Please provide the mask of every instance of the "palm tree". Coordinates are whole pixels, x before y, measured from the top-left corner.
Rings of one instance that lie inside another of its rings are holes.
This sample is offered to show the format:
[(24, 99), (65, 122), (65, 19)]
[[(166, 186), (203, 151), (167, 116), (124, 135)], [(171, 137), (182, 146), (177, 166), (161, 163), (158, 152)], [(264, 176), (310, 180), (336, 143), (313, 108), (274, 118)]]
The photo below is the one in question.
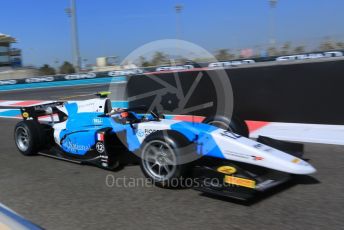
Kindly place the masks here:
[(282, 51), (281, 49), (281, 55), (288, 55), (290, 53), (291, 43), (289, 42), (285, 42), (283, 46), (281, 47)]
[(62, 74), (66, 74), (75, 73), (75, 69), (72, 64), (66, 61), (61, 65), (59, 73), (60, 72)]
[(158, 52), (155, 52), (151, 61), (149, 62), (154, 66), (156, 66), (169, 64), (169, 60), (167, 55), (165, 53), (157, 51)]
[(44, 75), (55, 75), (56, 73), (55, 69), (51, 67), (47, 64), (45, 64), (39, 69), (41, 74)]
[(300, 53), (304, 53), (305, 51), (305, 47), (302, 45), (300, 45), (294, 48), (294, 53), (299, 54)]
[(216, 59), (220, 61), (224, 61), (229, 60), (235, 58), (235, 55), (230, 53), (228, 49), (218, 49), (215, 53), (215, 55)]
[(335, 45), (332, 40), (328, 39), (327, 39), (321, 43), (319, 47), (320, 50), (323, 51), (327, 51), (335, 49)]

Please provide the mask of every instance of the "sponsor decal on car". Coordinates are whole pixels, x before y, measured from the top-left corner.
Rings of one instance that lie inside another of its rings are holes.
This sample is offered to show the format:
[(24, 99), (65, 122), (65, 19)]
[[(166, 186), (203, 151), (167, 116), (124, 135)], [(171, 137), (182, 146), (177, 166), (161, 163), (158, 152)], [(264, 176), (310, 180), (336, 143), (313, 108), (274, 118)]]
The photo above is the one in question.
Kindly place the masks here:
[(262, 144), (258, 143), (259, 144), (255, 144), (254, 147), (255, 148), (260, 149), (264, 146)]
[(145, 136), (149, 136), (148, 135), (157, 131), (156, 129), (145, 129), (144, 133), (145, 131)]
[(228, 184), (236, 185), (240, 186), (254, 189), (256, 186), (256, 182), (253, 180), (242, 178), (231, 176), (226, 175), (224, 178), (224, 182)]
[(264, 158), (260, 156), (250, 156), (256, 161), (264, 160)]
[(97, 142), (96, 147), (97, 152), (100, 153), (100, 154), (105, 152), (105, 144), (104, 146), (103, 142)]
[(221, 132), (220, 135), (226, 137), (228, 137), (234, 139), (238, 139), (242, 136), (241, 135), (233, 133), (233, 132), (226, 130), (225, 130)]
[(251, 155), (246, 154), (237, 152), (227, 151), (229, 150), (224, 150), (224, 153), (231, 156), (240, 158), (247, 159), (251, 158)]
[(65, 147), (66, 148), (70, 150), (71, 152), (80, 151), (88, 151), (91, 147), (88, 145), (81, 145), (70, 142), (72, 141), (67, 141), (69, 142), (66, 142)]
[(297, 164), (301, 162), (301, 159), (297, 158), (295, 158), (292, 160), (292, 164), (293, 163)]
[(28, 112), (24, 112), (23, 114), (22, 112), (22, 117), (24, 118), (28, 118), (29, 117), (29, 113)]
[(157, 131), (158, 130), (152, 129), (139, 129), (136, 134), (138, 135), (136, 136), (143, 137), (148, 136), (148, 135)]
[(264, 158), (260, 156), (247, 154), (243, 153), (236, 152), (226, 151), (225, 149), (224, 153), (235, 157), (246, 159), (250, 159), (256, 161), (264, 160)]
[(253, 145), (254, 148), (267, 152), (270, 152), (274, 150), (270, 147), (260, 143)]
[(102, 120), (103, 119), (98, 118), (94, 118), (93, 121), (93, 123), (99, 125), (103, 123)]
[(104, 133), (97, 133), (97, 140), (102, 142), (106, 139), (105, 138), (104, 135), (105, 137)]
[(225, 174), (232, 174), (236, 173), (237, 170), (235, 170), (237, 169), (231, 166), (221, 166), (217, 168), (217, 171)]
[(140, 137), (144, 137), (145, 135), (145, 134), (144, 130), (140, 129), (137, 131), (137, 135)]

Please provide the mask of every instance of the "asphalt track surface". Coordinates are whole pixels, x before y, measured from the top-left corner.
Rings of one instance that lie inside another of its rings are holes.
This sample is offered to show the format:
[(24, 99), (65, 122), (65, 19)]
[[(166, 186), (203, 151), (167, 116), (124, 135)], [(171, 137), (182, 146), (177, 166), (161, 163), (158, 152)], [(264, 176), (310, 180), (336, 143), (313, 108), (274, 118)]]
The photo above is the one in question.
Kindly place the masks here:
[[(317, 168), (318, 172), (310, 177), (303, 177), (294, 184), (287, 185), (251, 203), (239, 203), (232, 200), (209, 196), (190, 189), (178, 190), (168, 190), (150, 186), (131, 186), (132, 178), (143, 178), (139, 166), (128, 166), (117, 172), (106, 171), (95, 167), (75, 164), (41, 156), (26, 157), (19, 154), (15, 147), (13, 139), (13, 128), (17, 120), (9, 119), (0, 119), (1, 134), (0, 143), (0, 202), (8, 206), (25, 217), (47, 229), (217, 229), (291, 229), (344, 229), (343, 223), (344, 209), (344, 146), (309, 144), (305, 145), (305, 157), (311, 159), (311, 163)], [(45, 100), (73, 94), (92, 92), (106, 89), (106, 86), (82, 86), (82, 87), (30, 90), (0, 93), (0, 100), (40, 99)], [(113, 178), (120, 178), (115, 186)]]

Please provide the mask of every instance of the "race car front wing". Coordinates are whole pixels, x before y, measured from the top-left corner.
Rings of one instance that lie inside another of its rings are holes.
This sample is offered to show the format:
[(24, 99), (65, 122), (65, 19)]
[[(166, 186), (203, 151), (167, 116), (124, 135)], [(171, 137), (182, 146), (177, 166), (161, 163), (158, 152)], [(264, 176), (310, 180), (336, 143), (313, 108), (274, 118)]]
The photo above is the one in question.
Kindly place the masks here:
[[(232, 198), (245, 201), (250, 200), (260, 194), (284, 184), (292, 179), (293, 175), (283, 172), (278, 171), (237, 162), (228, 162), (230, 161), (208, 166), (196, 166), (193, 172), (194, 178), (197, 178), (197, 183), (194, 187), (195, 190), (210, 194)], [(257, 141), (264, 144), (268, 145), (298, 157), (302, 157), (303, 153), (303, 145), (301, 144), (292, 143), (276, 140), (266, 137), (259, 137)]]
[[(292, 176), (288, 174), (282, 172), (274, 171), (267, 172), (266, 174), (260, 175), (254, 173), (243, 169), (235, 165), (230, 165), (229, 164), (216, 167), (207, 167), (199, 166), (195, 167), (194, 172), (194, 177), (197, 178), (198, 182), (194, 189), (202, 192), (222, 196), (228, 197), (240, 200), (249, 200), (253, 198), (260, 193), (261, 193), (285, 183), (290, 180)], [(224, 171), (227, 169), (234, 169), (235, 173), (231, 174)]]

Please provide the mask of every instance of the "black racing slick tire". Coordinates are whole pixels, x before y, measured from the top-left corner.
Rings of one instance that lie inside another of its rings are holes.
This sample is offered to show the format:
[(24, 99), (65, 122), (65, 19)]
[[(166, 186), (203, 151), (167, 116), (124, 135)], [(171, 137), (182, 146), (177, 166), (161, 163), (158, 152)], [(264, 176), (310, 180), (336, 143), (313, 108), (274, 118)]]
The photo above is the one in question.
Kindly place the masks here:
[(19, 152), (23, 154), (24, 155), (28, 156), (37, 154), (43, 147), (45, 143), (46, 139), (46, 135), (43, 126), (38, 123), (37, 121), (31, 120), (25, 120), (27, 121), (22, 121), (18, 123), (15, 127), (14, 132), (14, 137), (16, 146)]
[(233, 117), (230, 119), (226, 117), (220, 116), (212, 116), (214, 117), (209, 117), (204, 120), (203, 123), (215, 126), (219, 128), (220, 128), (231, 131), (235, 133), (245, 137), (249, 137), (249, 130), (247, 125), (244, 120), (242, 120), (236, 117)]
[(167, 188), (178, 188), (185, 187), (183, 179), (186, 179), (190, 177), (192, 169), (192, 164), (196, 159), (195, 145), (188, 140), (185, 136), (176, 131), (170, 130), (164, 130), (162, 131), (157, 131), (147, 136), (141, 146), (141, 153), (140, 166), (143, 173), (147, 178), (151, 179), (154, 184), (160, 187)]

